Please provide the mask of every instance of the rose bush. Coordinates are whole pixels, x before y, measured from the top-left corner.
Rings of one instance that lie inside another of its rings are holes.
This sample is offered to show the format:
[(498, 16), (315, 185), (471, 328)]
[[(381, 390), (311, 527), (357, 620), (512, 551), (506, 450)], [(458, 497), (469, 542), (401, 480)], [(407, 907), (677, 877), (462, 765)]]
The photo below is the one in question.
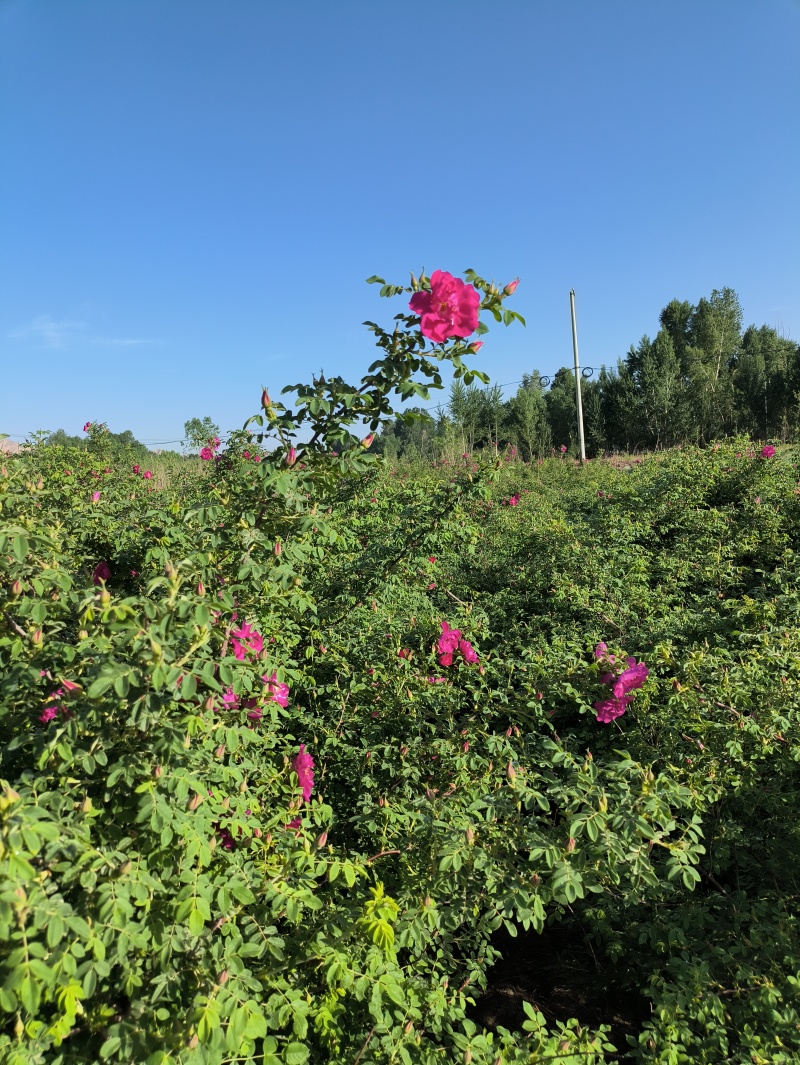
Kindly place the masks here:
[[(467, 379), (471, 331), (433, 354), (419, 313), (400, 313), (391, 332), (368, 322), (382, 355), (358, 385), (321, 377), (294, 387), (295, 409), (262, 394), (261, 411), (210, 460), (193, 459), (171, 478), (106, 466), (99, 453), (40, 448), (7, 460), (0, 473), (0, 727), (8, 740), (0, 759), (0, 1059), (19, 1065), (95, 1061), (166, 1063), (440, 1062), (600, 1062), (628, 1052), (634, 1062), (789, 1060), (797, 1053), (797, 932), (790, 903), (797, 893), (798, 599), (795, 576), (800, 501), (790, 455), (735, 458), (735, 450), (672, 453), (626, 474), (603, 462), (580, 468), (561, 458), (533, 467), (499, 461), (411, 471), (380, 465), (364, 443), (401, 401), (441, 382), (441, 358)], [(594, 951), (597, 984), (612, 988), (618, 1004), (646, 993), (655, 1009), (609, 1039), (613, 1017), (544, 1014), (529, 1003), (516, 1031), (482, 1028), (474, 1013), (506, 936), (574, 924)], [(467, 272), (483, 312), (510, 323), (504, 291)], [(380, 282), (384, 296), (433, 293), (433, 278), (412, 278), (410, 290)], [(598, 702), (625, 699), (625, 713), (598, 724)]]

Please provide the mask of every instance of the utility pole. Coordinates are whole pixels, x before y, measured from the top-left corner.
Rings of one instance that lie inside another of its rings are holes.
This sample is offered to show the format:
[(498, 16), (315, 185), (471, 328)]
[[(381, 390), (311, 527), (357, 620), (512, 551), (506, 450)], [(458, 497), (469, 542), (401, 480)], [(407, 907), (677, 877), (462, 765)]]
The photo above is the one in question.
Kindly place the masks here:
[(580, 460), (582, 466), (586, 460), (581, 388), (581, 376), (579, 366), (579, 362), (575, 305), (575, 292), (573, 288), (570, 292), (570, 300), (575, 377), (576, 393), (576, 400), (579, 438)]

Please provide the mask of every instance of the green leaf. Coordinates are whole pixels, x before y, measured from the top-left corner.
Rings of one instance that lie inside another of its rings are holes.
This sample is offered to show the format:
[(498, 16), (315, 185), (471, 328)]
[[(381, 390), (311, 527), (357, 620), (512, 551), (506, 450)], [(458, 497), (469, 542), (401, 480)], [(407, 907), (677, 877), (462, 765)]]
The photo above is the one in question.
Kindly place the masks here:
[(188, 921), (188, 926), (190, 931), (193, 935), (198, 936), (202, 933), (205, 926), (205, 921), (200, 910), (197, 906), (193, 906), (189, 914)]
[(20, 534), (15, 536), (12, 542), (12, 550), (14, 555), (18, 562), (23, 562), (29, 552), (29, 543), (27, 539), (24, 535)]
[(99, 1055), (102, 1060), (107, 1060), (112, 1057), (121, 1046), (121, 1037), (114, 1035), (105, 1040), (105, 1042), (100, 1046)]
[(41, 997), (41, 990), (38, 982), (33, 979), (30, 972), (26, 972), (17, 990), (18, 995), (22, 1004), (29, 1014), (33, 1017), (37, 1014)]
[(86, 694), (89, 699), (94, 699), (98, 698), (106, 692), (111, 687), (114, 682), (114, 676), (103, 675), (97, 678), (89, 687)]

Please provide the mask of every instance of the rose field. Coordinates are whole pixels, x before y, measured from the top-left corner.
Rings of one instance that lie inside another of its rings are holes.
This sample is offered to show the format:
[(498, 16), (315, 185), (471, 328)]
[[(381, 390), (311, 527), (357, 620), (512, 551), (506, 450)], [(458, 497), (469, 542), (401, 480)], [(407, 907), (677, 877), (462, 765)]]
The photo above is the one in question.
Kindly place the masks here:
[(373, 437), (404, 402), (442, 384), (442, 365), (469, 386), (485, 317), (511, 325), (518, 316), (502, 306), (517, 288), (437, 271), (402, 288), (371, 278), (403, 307), (387, 329), (370, 322), (379, 357), (357, 385), (321, 376), (287, 391), (295, 406), (263, 392), (259, 412), (240, 430), (173, 466), (109, 456), (105, 426), (87, 422), (87, 448), (35, 445), (1, 458), (0, 499), (0, 1062), (19, 1065), (107, 1062), (195, 1065), (633, 1063), (794, 1063), (800, 1060), (800, 589), (800, 448), (733, 439), (621, 460), (554, 457), (523, 464), (513, 453), (468, 452), (454, 462), (391, 462), (374, 455)]

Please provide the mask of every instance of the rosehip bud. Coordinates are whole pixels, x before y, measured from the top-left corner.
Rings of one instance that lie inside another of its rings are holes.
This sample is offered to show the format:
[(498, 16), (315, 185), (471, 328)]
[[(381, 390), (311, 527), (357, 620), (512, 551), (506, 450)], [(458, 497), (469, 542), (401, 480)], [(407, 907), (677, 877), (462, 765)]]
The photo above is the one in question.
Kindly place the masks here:
[(159, 780), (163, 774), (163, 768), (161, 765), (157, 765), (154, 770), (154, 777)]
[(199, 581), (196, 587), (196, 594), (200, 597), (205, 597), (205, 589), (202, 581)]
[(507, 296), (513, 295), (517, 288), (520, 280), (518, 277), (510, 282), (505, 286), (503, 290), (503, 294)]
[(296, 462), (297, 455), (297, 451), (294, 447), (290, 447), (287, 452), (285, 457), (285, 461), (286, 465), (291, 466)]
[(196, 792), (189, 801), (188, 804), (188, 809), (192, 811), (196, 810), (203, 801), (203, 796)]
[(275, 557), (280, 557), (282, 552), (282, 546), (280, 541), (276, 541), (273, 549)]
[(253, 830), (253, 835), (257, 838), (261, 838), (262, 836), (262, 831), (260, 827), (255, 827)]
[(90, 812), (93, 808), (92, 800), (87, 796), (84, 800), (81, 806), (81, 812), (86, 813)]
[(475, 838), (475, 834), (473, 829), (470, 826), (465, 832), (465, 837), (469, 845), (473, 845)]
[(35, 646), (39, 647), (43, 644), (43, 640), (41, 628), (37, 628), (32, 637), (32, 642)]
[(218, 976), (217, 980), (217, 984), (221, 986), (225, 984), (229, 978), (227, 970), (223, 970)]
[(262, 406), (266, 411), (272, 404), (268, 392), (265, 387), (262, 392), (261, 401)]
[(215, 711), (215, 701), (213, 696), (209, 696), (204, 702), (203, 706), (206, 711), (211, 712)]
[(20, 580), (16, 579), (11, 586), (11, 592), (12, 596), (16, 598), (21, 594), (22, 590), (22, 584)]
[(215, 757), (220, 758), (224, 756), (226, 748), (225, 744), (221, 744), (216, 748), (215, 753)]
[(513, 782), (515, 779), (517, 774), (511, 761), (509, 760), (506, 767), (506, 775), (509, 781)]
[(361, 441), (361, 445), (365, 450), (369, 448), (372, 444), (374, 440), (375, 435), (374, 433), (370, 433)]
[(570, 837), (567, 844), (566, 849), (569, 854), (575, 851), (576, 841), (574, 837)]
[(327, 830), (324, 830), (319, 836), (316, 841), (317, 848), (321, 849), (325, 847), (327, 843)]

